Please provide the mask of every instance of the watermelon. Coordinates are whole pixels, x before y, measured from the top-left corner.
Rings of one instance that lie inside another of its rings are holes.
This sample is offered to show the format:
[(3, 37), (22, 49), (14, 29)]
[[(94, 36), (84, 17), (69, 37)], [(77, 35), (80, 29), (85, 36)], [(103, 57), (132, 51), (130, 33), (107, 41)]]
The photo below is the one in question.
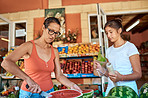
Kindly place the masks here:
[(109, 92), (107, 96), (109, 96), (107, 98), (109, 97), (110, 98), (112, 97), (110, 96), (114, 97), (127, 98), (138, 98), (138, 96), (136, 92), (131, 88), (127, 86), (117, 86), (113, 88), (109, 91)]
[(62, 89), (64, 90), (60, 90), (49, 93), (53, 96), (48, 98), (83, 98), (83, 94), (77, 90), (69, 89)]
[(140, 89), (139, 94), (139, 98), (148, 98), (148, 83), (145, 83)]
[(109, 96), (107, 96), (105, 97), (102, 98), (119, 98), (121, 97)]
[(82, 90), (83, 92), (82, 91), (83, 95), (83, 98), (93, 98), (94, 94), (94, 90), (90, 89), (86, 89)]

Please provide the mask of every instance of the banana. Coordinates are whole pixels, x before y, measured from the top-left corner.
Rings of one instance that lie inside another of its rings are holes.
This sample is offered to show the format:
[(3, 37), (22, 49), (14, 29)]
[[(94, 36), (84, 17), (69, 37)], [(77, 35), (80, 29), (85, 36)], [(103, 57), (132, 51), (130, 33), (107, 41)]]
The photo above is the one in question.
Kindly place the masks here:
[(12, 76), (12, 74), (8, 72), (7, 72), (6, 76)]

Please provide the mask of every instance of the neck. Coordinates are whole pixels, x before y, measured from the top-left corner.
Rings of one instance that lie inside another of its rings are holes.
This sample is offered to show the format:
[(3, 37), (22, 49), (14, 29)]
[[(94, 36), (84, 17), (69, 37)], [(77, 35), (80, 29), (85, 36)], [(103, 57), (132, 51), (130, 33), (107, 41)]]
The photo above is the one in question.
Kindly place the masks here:
[(121, 46), (125, 44), (126, 41), (121, 38), (122, 39), (118, 39), (114, 44), (115, 49), (116, 48)]
[(38, 40), (38, 45), (43, 48), (49, 48), (51, 45), (45, 41), (41, 36)]

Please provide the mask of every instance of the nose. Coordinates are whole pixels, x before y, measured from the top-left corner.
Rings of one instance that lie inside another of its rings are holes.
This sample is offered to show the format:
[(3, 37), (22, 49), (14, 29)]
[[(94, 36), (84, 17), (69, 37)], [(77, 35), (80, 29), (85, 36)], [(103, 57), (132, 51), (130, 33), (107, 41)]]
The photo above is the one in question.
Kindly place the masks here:
[(108, 32), (107, 35), (108, 39), (110, 36), (110, 34)]

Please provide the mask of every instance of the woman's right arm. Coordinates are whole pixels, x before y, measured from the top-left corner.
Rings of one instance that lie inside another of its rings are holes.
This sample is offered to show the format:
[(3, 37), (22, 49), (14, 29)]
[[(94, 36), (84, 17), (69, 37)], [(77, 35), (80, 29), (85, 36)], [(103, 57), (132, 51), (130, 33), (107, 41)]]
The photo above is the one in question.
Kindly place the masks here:
[[(30, 57), (31, 51), (32, 53), (32, 48), (33, 46), (31, 42), (27, 42), (21, 45), (17, 48), (4, 59), (1, 65), (3, 68), (12, 74), (20, 78), (21, 79), (25, 80), (28, 84), (29, 86), (29, 90), (30, 90), (34, 92), (35, 89), (36, 91), (36, 88), (34, 87), (31, 86), (36, 85), (36, 87), (38, 86), (31, 78), (16, 65), (16, 61), (17, 61), (25, 55)], [(38, 91), (40, 91), (40, 88), (38, 88), (37, 87)], [(32, 87), (32, 90), (31, 89)]]

